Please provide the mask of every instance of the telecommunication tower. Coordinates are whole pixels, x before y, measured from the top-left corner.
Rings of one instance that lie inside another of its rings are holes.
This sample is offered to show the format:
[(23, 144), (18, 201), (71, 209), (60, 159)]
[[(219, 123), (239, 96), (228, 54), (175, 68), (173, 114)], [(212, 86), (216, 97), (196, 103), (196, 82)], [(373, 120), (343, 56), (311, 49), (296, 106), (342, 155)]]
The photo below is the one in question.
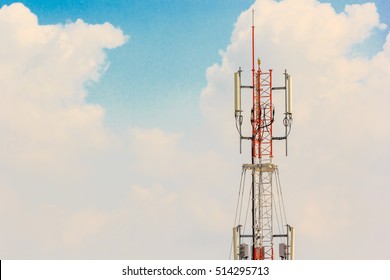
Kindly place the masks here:
[[(252, 85), (241, 85), (241, 78), (242, 72), (241, 67), (234, 75), (234, 101), (236, 126), (240, 136), (240, 154), (242, 140), (249, 140), (251, 144), (251, 163), (243, 164), (242, 168), (240, 189), (237, 203), (236, 218), (233, 230), (233, 255), (235, 259), (270, 260), (275, 259), (274, 246), (274, 239), (278, 238), (280, 242), (278, 255), (280, 259), (294, 259), (294, 247), (295, 231), (293, 227), (286, 223), (278, 228), (281, 233), (274, 234), (274, 216), (280, 222), (286, 219), (281, 191), (278, 168), (273, 162), (273, 141), (284, 140), (286, 144), (286, 156), (287, 154), (287, 139), (291, 129), (292, 119), (292, 79), (285, 69), (284, 74), (284, 86), (274, 87), (272, 77), (273, 73), (271, 69), (264, 72), (261, 68), (261, 60), (257, 59), (257, 69), (255, 69), (254, 40), (255, 35), (254, 16), (254, 11), (252, 11), (252, 72)], [(284, 113), (283, 124), (285, 128), (284, 136), (274, 137), (273, 132), (273, 126), (275, 119), (275, 107), (273, 103), (273, 91), (284, 92)], [(241, 89), (248, 89), (252, 91), (252, 105), (250, 117), (251, 127), (251, 135), (246, 137), (242, 135), (243, 113), (241, 106)], [(243, 204), (246, 171), (251, 171), (251, 187), (249, 194), (247, 214), (251, 203), (251, 228), (247, 234), (246, 229), (246, 215), (245, 226), (240, 224), (241, 211)], [(272, 189), (276, 184), (276, 192)], [(246, 240), (251, 240), (249, 245)], [(236, 225), (238, 215), (239, 221)], [(279, 210), (280, 214), (276, 215)]]

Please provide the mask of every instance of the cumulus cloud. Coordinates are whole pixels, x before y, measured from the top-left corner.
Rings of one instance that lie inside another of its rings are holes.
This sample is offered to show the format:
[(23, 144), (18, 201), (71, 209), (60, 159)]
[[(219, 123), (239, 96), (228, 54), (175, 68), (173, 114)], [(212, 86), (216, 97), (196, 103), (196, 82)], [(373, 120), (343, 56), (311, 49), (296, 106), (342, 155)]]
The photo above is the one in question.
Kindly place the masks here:
[[(94, 220), (93, 215), (78, 213), (76, 208), (58, 206), (58, 201), (65, 198), (68, 192), (74, 192), (78, 185), (84, 185), (83, 179), (89, 171), (88, 163), (97, 153), (109, 150), (114, 136), (103, 126), (104, 108), (99, 105), (87, 103), (85, 99), (87, 93), (86, 84), (93, 82), (97, 82), (108, 66), (105, 50), (115, 48), (125, 43), (127, 38), (120, 30), (107, 23), (99, 25), (91, 25), (79, 20), (73, 23), (50, 25), (40, 25), (36, 16), (24, 4), (17, 3), (0, 8), (0, 39), (2, 43), (0, 47), (0, 82), (2, 86), (0, 94), (2, 100), (0, 107), (1, 162), (0, 185), (2, 192), (2, 205), (14, 205), (10, 208), (3, 209), (3, 213), (9, 213), (8, 217), (3, 217), (1, 238), (2, 242), (7, 242), (5, 253), (20, 252), (19, 257), (32, 256), (35, 249), (33, 240), (26, 235), (27, 230), (32, 232), (38, 247), (43, 244), (38, 241), (50, 231), (52, 238), (44, 239), (49, 243), (53, 238), (61, 243), (56, 237), (61, 236), (61, 230), (56, 231), (49, 225), (58, 224), (70, 230), (65, 236), (66, 242), (76, 244), (96, 230), (101, 223), (101, 218)], [(18, 250), (12, 247), (17, 243), (13, 236), (18, 236), (21, 244), (30, 250)], [(79, 228), (80, 232), (76, 234), (71, 230)], [(44, 213), (42, 209), (49, 211), (52, 215)]]
[[(108, 23), (92, 25), (79, 20), (72, 23), (52, 25), (40, 25), (36, 16), (20, 3), (0, 8), (0, 81), (2, 85), (0, 109), (0, 211), (9, 214), (0, 216), (0, 250), (3, 258), (172, 259), (223, 259), (228, 257), (241, 164), (250, 160), (246, 154), (238, 156), (238, 138), (235, 131), (233, 112), (233, 73), (241, 66), (244, 71), (243, 83), (250, 83), (250, 40), (251, 8), (240, 15), (233, 30), (230, 44), (220, 52), (222, 61), (211, 66), (206, 71), (207, 85), (200, 94), (202, 112), (207, 122), (195, 139), (181, 132), (168, 132), (161, 129), (131, 128), (123, 135), (113, 133), (103, 124), (105, 112), (101, 105), (86, 103), (87, 83), (98, 81), (108, 67), (105, 51), (123, 45), (128, 40), (121, 30)], [(279, 166), (289, 222), (297, 227), (297, 258), (388, 258), (388, 244), (378, 241), (378, 234), (390, 230), (380, 215), (389, 212), (386, 189), (389, 128), (384, 121), (390, 116), (386, 108), (390, 98), (384, 89), (389, 88), (390, 36), (381, 51), (369, 57), (356, 56), (354, 47), (367, 41), (374, 29), (384, 30), (374, 4), (349, 5), (339, 14), (329, 5), (312, 0), (298, 1), (257, 0), (253, 7), (256, 12), (256, 52), (260, 57), (264, 68), (274, 68), (275, 84), (281, 83), (284, 68), (294, 76), (294, 122), (290, 140), (290, 156), (283, 158), (283, 145), (275, 144), (275, 161)], [(281, 105), (277, 105), (277, 118), (281, 117)], [(244, 122), (250, 121), (247, 108)]]
[(104, 109), (98, 105), (85, 103), (86, 92), (85, 87), (88, 82), (97, 82), (107, 65), (104, 49), (114, 48), (124, 43), (126, 39), (122, 32), (108, 23), (101, 25), (89, 25), (80, 20), (64, 25), (39, 25), (37, 17), (21, 4), (14, 4), (10, 6), (4, 6), (0, 11), (1, 41), (0, 54), (2, 62), (0, 68), (2, 88), (1, 94), (2, 98), (0, 120), (4, 153), (9, 161), (22, 163), (40, 161), (50, 165), (54, 161), (60, 161), (70, 153), (75, 154), (72, 150), (80, 148), (82, 142), (83, 148), (98, 149), (105, 147), (108, 137), (103, 127)]

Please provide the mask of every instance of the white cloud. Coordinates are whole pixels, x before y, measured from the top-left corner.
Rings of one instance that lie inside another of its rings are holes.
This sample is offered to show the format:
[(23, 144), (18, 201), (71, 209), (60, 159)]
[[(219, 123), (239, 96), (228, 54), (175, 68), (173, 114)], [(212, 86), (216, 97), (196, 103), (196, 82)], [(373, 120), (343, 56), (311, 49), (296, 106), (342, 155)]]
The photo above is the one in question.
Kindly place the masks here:
[(169, 134), (157, 128), (155, 129), (131, 129), (131, 137), (130, 148), (133, 152), (135, 156), (134, 169), (144, 173), (147, 176), (172, 177), (178, 176), (181, 169), (180, 163), (181, 165), (183, 163), (176, 149), (180, 135), (176, 134)]
[(107, 64), (104, 49), (117, 47), (125, 42), (126, 38), (121, 31), (107, 23), (102, 25), (89, 25), (80, 20), (64, 25), (39, 25), (36, 16), (21, 4), (14, 4), (10, 6), (4, 6), (0, 11), (1, 40), (0, 55), (2, 62), (0, 68), (2, 89), (1, 94), (2, 100), (0, 118), (3, 146), (7, 155), (7, 160), (24, 162), (40, 160), (47, 163), (57, 160), (79, 148), (82, 141), (86, 147), (99, 149), (106, 145), (108, 135), (103, 127), (104, 110), (100, 105), (86, 104), (85, 99), (86, 93), (85, 86), (87, 82), (98, 81)]
[(64, 226), (63, 240), (66, 247), (74, 247), (78, 248), (87, 238), (94, 235), (100, 231), (104, 227), (107, 222), (107, 215), (104, 213), (97, 213), (94, 211), (87, 210), (83, 210), (72, 214), (69, 219)]
[[(85, 99), (87, 93), (86, 83), (97, 82), (108, 66), (105, 49), (115, 48), (125, 43), (127, 38), (121, 31), (108, 23), (91, 25), (79, 20), (73, 23), (50, 25), (39, 25), (37, 17), (22, 4), (18, 3), (0, 8), (0, 58), (2, 62), (0, 66), (1, 101), (0, 108), (0, 164), (3, 168), (0, 172), (0, 187), (2, 194), (3, 213), (8, 213), (3, 218), (1, 234), (3, 256), (18, 257), (60, 256), (62, 251), (70, 244), (78, 245), (96, 233), (104, 223), (104, 214), (96, 213), (92, 210), (86, 210), (75, 201), (80, 199), (78, 195), (84, 195), (85, 185), (89, 185), (90, 172), (97, 167), (91, 163), (97, 158), (102, 159), (103, 155), (115, 144), (115, 136), (104, 127), (104, 110), (100, 105), (88, 104)], [(83, 199), (88, 204), (88, 196)]]
[[(249, 160), (248, 154), (238, 155), (238, 137), (235, 130), (233, 112), (233, 73), (240, 65), (245, 71), (244, 83), (250, 83), (250, 37), (251, 9), (240, 14), (233, 31), (230, 45), (221, 54), (222, 63), (212, 65), (206, 72), (208, 84), (201, 94), (201, 109), (208, 123), (195, 139), (181, 132), (171, 133), (159, 129), (131, 128), (126, 135), (116, 135), (103, 125), (104, 107), (86, 102), (86, 82), (98, 82), (108, 65), (104, 50), (120, 46), (127, 40), (122, 31), (109, 24), (91, 25), (80, 20), (63, 25), (39, 25), (37, 17), (20, 3), (0, 9), (0, 38), (2, 43), (0, 47), (0, 82), (2, 86), (0, 108), (0, 211), (9, 215), (1, 217), (0, 250), (5, 258), (45, 258), (182, 259), (228, 258), (241, 164)], [(295, 100), (293, 129), (290, 139), (290, 157), (283, 158), (283, 145), (275, 145), (289, 222), (297, 226), (297, 258), (387, 258), (389, 245), (376, 238), (378, 234), (390, 230), (380, 215), (389, 211), (386, 199), (389, 194), (384, 182), (388, 181), (387, 169), (389, 128), (386, 124), (390, 70), (390, 39), (389, 35), (382, 51), (371, 58), (354, 56), (352, 49), (355, 45), (365, 43), (374, 29), (383, 27), (373, 4), (347, 6), (344, 12), (337, 14), (329, 4), (321, 4), (313, 0), (295, 1), (258, 0), (253, 6), (256, 11), (256, 50), (265, 68), (273, 68), (277, 84), (285, 67), (294, 77)], [(249, 121), (248, 108), (245, 123)]]

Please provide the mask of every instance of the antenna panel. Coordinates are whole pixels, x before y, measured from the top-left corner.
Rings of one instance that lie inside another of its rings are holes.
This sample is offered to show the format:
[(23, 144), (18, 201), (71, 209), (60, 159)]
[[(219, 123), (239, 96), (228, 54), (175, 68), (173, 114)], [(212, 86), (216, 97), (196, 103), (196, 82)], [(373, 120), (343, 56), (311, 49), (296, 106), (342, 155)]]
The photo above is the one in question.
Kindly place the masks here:
[(241, 115), (241, 77), (240, 72), (235, 72), (234, 75), (234, 92), (235, 100), (234, 98), (235, 110), (235, 115), (236, 117), (240, 115)]
[(287, 75), (287, 88), (288, 98), (287, 102), (288, 104), (287, 109), (287, 113), (292, 114), (292, 79), (291, 75)]

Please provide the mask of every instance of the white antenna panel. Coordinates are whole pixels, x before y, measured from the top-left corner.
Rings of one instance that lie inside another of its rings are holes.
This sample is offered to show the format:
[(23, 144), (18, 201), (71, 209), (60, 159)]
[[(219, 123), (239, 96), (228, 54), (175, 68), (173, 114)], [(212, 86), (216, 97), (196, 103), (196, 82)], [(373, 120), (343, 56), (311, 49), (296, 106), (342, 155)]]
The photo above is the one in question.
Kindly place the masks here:
[(237, 116), (241, 114), (241, 81), (240, 72), (235, 72), (234, 75), (234, 89), (235, 103), (234, 101), (235, 107), (235, 116)]
[(287, 79), (288, 95), (287, 102), (288, 104), (287, 109), (287, 113), (292, 114), (292, 79), (291, 75), (287, 75)]

